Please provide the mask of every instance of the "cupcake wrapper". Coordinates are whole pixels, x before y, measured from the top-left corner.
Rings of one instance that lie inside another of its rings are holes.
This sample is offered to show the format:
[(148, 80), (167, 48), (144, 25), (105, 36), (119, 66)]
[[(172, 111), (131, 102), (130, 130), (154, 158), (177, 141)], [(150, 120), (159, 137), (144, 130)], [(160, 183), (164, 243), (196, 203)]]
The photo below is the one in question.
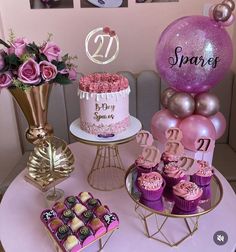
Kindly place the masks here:
[(202, 187), (201, 187), (203, 191), (203, 193), (201, 197), (201, 200), (207, 200), (211, 198), (211, 189), (210, 185)]
[(175, 204), (174, 206), (171, 213), (174, 214), (179, 215), (194, 214), (198, 211), (196, 209), (193, 211), (186, 211), (179, 209)]
[(206, 186), (210, 184), (212, 176), (205, 177), (196, 175), (195, 173), (194, 175), (190, 176), (190, 180), (199, 186)]
[(175, 195), (174, 196), (175, 206), (181, 210), (187, 212), (191, 212), (196, 210), (199, 202), (201, 198), (201, 196), (198, 198), (194, 200), (186, 200), (182, 198)]
[(182, 180), (186, 180), (187, 178), (187, 177), (185, 174), (183, 177), (175, 178), (167, 176), (163, 173), (162, 172), (162, 176), (166, 182), (166, 187), (170, 187), (171, 188), (176, 185)]
[(149, 190), (147, 190), (138, 186), (138, 188), (142, 195), (140, 196), (144, 199), (150, 201), (156, 201), (160, 199), (163, 193), (163, 191), (165, 187), (166, 184), (164, 180), (162, 186), (158, 189), (153, 191)]
[(173, 190), (171, 187), (166, 186), (164, 189), (163, 195), (166, 199), (166, 200), (170, 201), (174, 201)]
[(159, 165), (158, 163), (155, 167), (147, 168), (141, 167), (143, 166), (137, 166), (136, 164), (136, 167), (138, 174), (137, 176), (140, 177), (142, 173), (144, 173), (157, 172), (158, 171), (158, 167)]
[(162, 199), (160, 197), (160, 199), (155, 201), (151, 201), (147, 200), (142, 197), (140, 199), (140, 203), (148, 207), (157, 211), (163, 211), (164, 208)]

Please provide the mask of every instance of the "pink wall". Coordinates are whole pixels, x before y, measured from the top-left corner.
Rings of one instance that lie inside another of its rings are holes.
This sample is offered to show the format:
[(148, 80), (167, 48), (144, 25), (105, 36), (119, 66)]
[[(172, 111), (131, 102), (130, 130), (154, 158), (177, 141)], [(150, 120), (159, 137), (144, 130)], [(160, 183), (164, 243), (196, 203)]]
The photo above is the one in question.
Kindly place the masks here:
[[(219, 0), (181, 0), (177, 3), (166, 3), (136, 4), (134, 0), (129, 0), (129, 8), (109, 9), (80, 9), (80, 0), (74, 0), (75, 9), (30, 10), (29, 5), (29, 0), (2, 0), (0, 4), (2, 15), (4, 32), (6, 37), (10, 28), (12, 28), (18, 36), (24, 36), (32, 40), (39, 42), (45, 40), (48, 31), (54, 33), (54, 41), (60, 44), (64, 52), (78, 55), (79, 59), (79, 71), (84, 73), (98, 71), (113, 71), (128, 70), (134, 72), (147, 69), (155, 69), (154, 62), (154, 55), (155, 45), (160, 35), (161, 31), (172, 21), (182, 16), (201, 14), (203, 13), (204, 4), (213, 3), (219, 3)], [(109, 65), (102, 67), (90, 62), (85, 53), (84, 44), (85, 37), (90, 30), (99, 27), (108, 26), (116, 30), (120, 40), (120, 53), (118, 59)], [(229, 31), (232, 37), (236, 26), (230, 27)]]

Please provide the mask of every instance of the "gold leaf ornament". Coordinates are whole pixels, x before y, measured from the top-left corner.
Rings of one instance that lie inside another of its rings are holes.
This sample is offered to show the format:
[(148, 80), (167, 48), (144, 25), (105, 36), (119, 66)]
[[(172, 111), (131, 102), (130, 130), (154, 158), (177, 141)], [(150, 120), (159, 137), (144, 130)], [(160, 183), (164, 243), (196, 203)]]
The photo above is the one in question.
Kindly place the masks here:
[(54, 136), (49, 137), (45, 138), (40, 141), (35, 145), (34, 150), (30, 155), (27, 165), (28, 171), (28, 176), (32, 179), (39, 185), (40, 189), (44, 191), (55, 185), (56, 180), (63, 180), (68, 177), (69, 177), (70, 173), (74, 170), (74, 157), (70, 149), (66, 143), (62, 140)]

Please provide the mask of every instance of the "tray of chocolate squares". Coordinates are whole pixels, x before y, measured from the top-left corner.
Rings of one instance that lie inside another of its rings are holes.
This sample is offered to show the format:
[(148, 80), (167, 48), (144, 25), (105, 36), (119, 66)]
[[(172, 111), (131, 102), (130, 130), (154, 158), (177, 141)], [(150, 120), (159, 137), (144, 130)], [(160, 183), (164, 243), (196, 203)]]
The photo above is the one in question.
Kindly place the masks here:
[(82, 192), (76, 196), (70, 196), (65, 199), (64, 202), (56, 202), (51, 209), (47, 209), (42, 212), (40, 218), (45, 227), (59, 250), (65, 252), (77, 252), (88, 246), (108, 233), (116, 230), (119, 226), (119, 219), (117, 215), (109, 210), (108, 206), (102, 204), (100, 200), (93, 197), (92, 193)]

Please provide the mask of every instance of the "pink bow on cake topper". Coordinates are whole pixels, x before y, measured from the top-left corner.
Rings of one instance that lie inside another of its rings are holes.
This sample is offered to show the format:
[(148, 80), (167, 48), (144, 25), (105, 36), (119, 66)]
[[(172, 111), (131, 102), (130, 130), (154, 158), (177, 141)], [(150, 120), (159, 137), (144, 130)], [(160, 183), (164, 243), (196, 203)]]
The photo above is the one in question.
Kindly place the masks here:
[(116, 34), (116, 33), (113, 29), (112, 31), (109, 27), (105, 27), (104, 26), (103, 31), (105, 34), (109, 34), (110, 37), (114, 37)]

